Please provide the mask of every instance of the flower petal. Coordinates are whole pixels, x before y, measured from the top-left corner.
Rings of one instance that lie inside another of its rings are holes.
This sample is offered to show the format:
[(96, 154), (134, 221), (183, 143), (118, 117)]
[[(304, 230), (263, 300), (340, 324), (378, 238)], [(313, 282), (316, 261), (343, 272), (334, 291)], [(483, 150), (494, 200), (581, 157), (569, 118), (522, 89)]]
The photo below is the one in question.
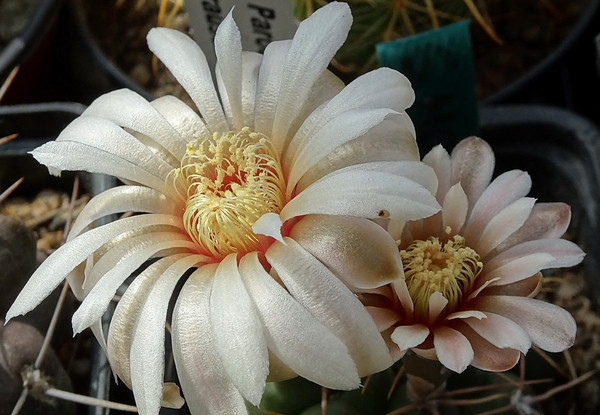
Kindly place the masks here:
[(219, 85), (219, 90), (222, 100), (228, 102), (231, 112), (233, 124), (229, 126), (236, 130), (241, 130), (244, 126), (244, 119), (242, 107), (242, 55), (241, 34), (232, 16), (233, 8), (223, 20), (217, 29), (214, 40), (215, 46), (215, 53), (217, 58), (218, 72), (222, 78), (222, 83), (223, 89)]
[(162, 258), (148, 266), (133, 280), (119, 301), (112, 317), (108, 333), (107, 346), (107, 354), (113, 372), (131, 389), (130, 360), (131, 343), (135, 325), (150, 290), (166, 269), (187, 254), (180, 254)]
[(266, 379), (268, 372), (268, 359), (267, 348), (260, 322), (253, 303), (241, 279), (237, 263), (237, 253), (232, 253), (220, 262), (217, 269), (210, 297), (210, 306), (211, 310), (210, 319), (215, 345), (225, 370), (244, 398), (255, 406), (259, 405), (266, 383)]
[(509, 348), (518, 350), (525, 354), (531, 348), (531, 340), (526, 332), (517, 324), (508, 318), (489, 312), (485, 312), (486, 318), (483, 319), (469, 318), (462, 320), (467, 324), (479, 335), (494, 345), (500, 348)]
[[(193, 252), (195, 245), (187, 240), (183, 239), (179, 239), (169, 240), (169, 238), (164, 238), (165, 242), (143, 245), (138, 249), (123, 253), (123, 259), (119, 262), (105, 274), (101, 276), (95, 284), (86, 284), (85, 289), (89, 289), (89, 293), (84, 299), (80, 306), (73, 315), (72, 320), (74, 333), (79, 333), (101, 317), (104, 313), (120, 285), (138, 268), (147, 260), (153, 256), (158, 254), (162, 251), (177, 248), (182, 248)], [(195, 256), (198, 258), (208, 259), (204, 256)], [(151, 240), (147, 236), (146, 240)]]
[[(433, 168), (437, 177), (438, 177), (439, 183), (436, 195), (437, 199), (441, 204), (452, 186), (452, 163), (449, 155), (442, 145), (437, 145), (430, 150), (423, 158), (423, 162)], [(461, 184), (459, 182), (455, 184)]]
[(437, 356), (440, 362), (447, 368), (457, 373), (462, 373), (472, 361), (474, 357), (474, 352), (468, 340), (463, 334), (456, 330), (449, 327), (442, 326), (437, 328), (432, 332), (434, 336), (433, 341)]
[(385, 285), (401, 275), (402, 262), (395, 242), (382, 227), (366, 219), (343, 216), (317, 215), (307, 215), (293, 226), (290, 236), (312, 255), (325, 265), (346, 284), (352, 288), (367, 289)]
[(541, 270), (547, 268), (555, 259), (552, 255), (545, 253), (534, 253), (532, 254), (523, 256), (515, 259), (487, 272), (482, 276), (477, 279), (477, 284), (483, 283), (492, 279), (499, 278), (498, 280), (491, 283), (490, 286), (497, 285), (504, 285), (519, 281), (528, 278), (532, 276)]
[(148, 47), (167, 67), (187, 92), (198, 108), (210, 131), (228, 131), (227, 123), (212, 80), (212, 76), (205, 57), (197, 44), (188, 36), (179, 31), (166, 28), (152, 28), (147, 34)]
[[(463, 140), (456, 145), (451, 153), (452, 165), (452, 179), (451, 183), (461, 183), (469, 202), (470, 210), (490, 183), (494, 169), (495, 159), (493, 151), (487, 142), (477, 137), (470, 137)], [(476, 164), (472, 160), (477, 160)]]
[(401, 351), (405, 351), (411, 348), (419, 346), (428, 337), (430, 332), (429, 328), (421, 324), (416, 324), (412, 325), (401, 325), (395, 328), (391, 335), (391, 339), (397, 344)]
[(568, 267), (579, 264), (583, 259), (585, 255), (581, 248), (572, 242), (562, 239), (541, 239), (524, 242), (514, 246), (495, 256), (486, 263), (486, 267), (491, 271), (502, 265), (521, 257), (537, 253), (546, 253), (553, 256), (556, 259), (545, 267), (549, 268)]
[(283, 78), (286, 82), (281, 83), (277, 106), (274, 117), (272, 136), (277, 150), (281, 151), (284, 144), (276, 138), (281, 137), (286, 137), (289, 128), (298, 115), (314, 84), (325, 70), (333, 57), (346, 38), (352, 22), (351, 11), (346, 3), (331, 3), (318, 9), (307, 19), (300, 23), (286, 57), (283, 72)]
[(273, 212), (262, 215), (252, 226), (252, 231), (257, 234), (269, 236), (283, 243), (283, 237), (281, 233), (281, 228), (283, 223), (279, 215)]
[(429, 307), (428, 305), (429, 313), (428, 319), (430, 325), (433, 325), (435, 321), (448, 303), (448, 299), (444, 297), (442, 293), (437, 291), (432, 293), (429, 299)]
[(356, 216), (374, 219), (382, 217), (403, 220), (413, 220), (432, 215), (439, 210), (439, 206), (432, 194), (420, 185), (403, 177), (383, 172), (347, 169), (341, 169), (322, 178), (305, 189), (293, 199), (282, 209), (280, 216), (284, 222), (293, 217), (310, 214), (322, 214)]
[(62, 246), (43, 262), (33, 274), (7, 313), (6, 321), (18, 315), (25, 314), (34, 308), (56, 288), (69, 272), (86, 259), (90, 254), (115, 237), (129, 230), (142, 228), (161, 224), (175, 226), (183, 226), (180, 218), (168, 215), (151, 214), (131, 217), (116, 221), (91, 230)]
[(291, 238), (285, 238), (286, 245), (276, 242), (265, 253), (267, 259), (277, 273), (292, 296), (306, 308), (323, 324), (339, 338), (344, 342), (356, 364), (359, 375), (363, 376), (381, 371), (393, 363), (386, 346), (371, 317), (357, 298), (329, 269)]
[(121, 89), (104, 94), (99, 97), (86, 109), (82, 115), (87, 116), (93, 116), (107, 119), (122, 127), (125, 127), (143, 134), (152, 139), (166, 150), (178, 161), (185, 152), (187, 142), (164, 118), (148, 101), (138, 94), (128, 89)]
[(560, 238), (566, 231), (570, 222), (571, 216), (571, 211), (569, 206), (563, 203), (537, 203), (533, 208), (529, 217), (523, 226), (514, 233), (497, 248), (500, 253), (510, 247), (523, 242), (539, 239), (553, 239)]
[(173, 96), (168, 95), (160, 97), (150, 103), (169, 123), (181, 136), (187, 143), (202, 136), (208, 136), (211, 134), (204, 122), (197, 113), (181, 100)]
[(203, 260), (203, 256), (189, 255), (181, 258), (166, 269), (150, 290), (144, 303), (132, 336), (130, 359), (132, 388), (138, 410), (141, 415), (158, 414), (160, 409), (163, 396), (163, 384), (165, 360), (164, 342), (165, 338), (165, 326), (168, 305), (176, 285), (186, 271)]
[(508, 318), (523, 328), (529, 335), (534, 344), (544, 350), (551, 352), (560, 352), (570, 347), (574, 342), (576, 331), (576, 325), (575, 321), (569, 312), (555, 305), (538, 300), (524, 297), (502, 296), (480, 296), (473, 301), (472, 306), (485, 312), (492, 312)]
[(531, 187), (531, 178), (527, 173), (519, 170), (513, 170), (504, 173), (497, 177), (485, 190), (473, 207), (467, 223), (464, 234), (467, 241), (478, 241), (486, 225), (503, 209), (515, 201), (525, 196), (529, 191)]
[(145, 185), (158, 190), (166, 195), (176, 197), (176, 193), (165, 184), (164, 178), (159, 177), (139, 166), (134, 155), (130, 155), (131, 159), (127, 159), (87, 144), (67, 141), (48, 142), (32, 151), (31, 153), (38, 162), (48, 167), (50, 171), (77, 170), (111, 175)]
[(241, 260), (239, 268), (245, 285), (256, 306), (264, 326), (266, 339), (269, 348), (282, 362), (299, 375), (311, 381), (324, 386), (339, 389), (352, 389), (359, 386), (360, 380), (354, 364), (345, 345), (328, 329), (322, 324), (305, 308), (298, 302), (265, 271), (258, 258), (257, 253), (253, 252), (244, 256)]
[(375, 322), (376, 325), (379, 332), (382, 332), (390, 328), (397, 322), (398, 322), (401, 316), (393, 310), (389, 308), (376, 307), (372, 306), (365, 306), (365, 307)]
[(80, 234), (91, 224), (98, 219), (108, 215), (130, 211), (138, 213), (155, 213), (171, 215), (176, 215), (180, 213), (177, 205), (163, 194), (157, 190), (141, 186), (119, 186), (108, 189), (94, 197), (89, 201), (80, 213), (72, 226), (67, 239), (68, 242)]
[(451, 231), (450, 235), (459, 233), (464, 225), (469, 207), (467, 197), (460, 183), (458, 183), (450, 187), (443, 200), (442, 215), (442, 224), (444, 232), (449, 227)]
[(182, 389), (192, 415), (218, 414), (239, 415), (247, 415), (245, 403), (240, 393), (226, 374), (214, 342), (213, 334), (210, 324), (210, 294), (216, 270), (216, 265), (205, 265), (194, 272), (185, 283), (178, 297), (173, 314), (172, 330), (173, 352), (175, 362)]
[(528, 217), (537, 199), (524, 197), (514, 202), (495, 215), (485, 227), (479, 240), (476, 245), (478, 254), (483, 257), (496, 247), (524, 224)]

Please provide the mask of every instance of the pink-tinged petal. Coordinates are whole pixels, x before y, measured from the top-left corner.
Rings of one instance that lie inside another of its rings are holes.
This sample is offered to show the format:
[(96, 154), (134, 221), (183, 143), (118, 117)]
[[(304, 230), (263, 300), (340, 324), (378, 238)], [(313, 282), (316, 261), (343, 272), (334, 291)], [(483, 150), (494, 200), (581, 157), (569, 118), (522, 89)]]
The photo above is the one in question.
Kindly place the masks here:
[(476, 297), (491, 284), (501, 279), (499, 278), (501, 277), (497, 277), (486, 281), (473, 291), (471, 293), (467, 298), (467, 302), (475, 298)]
[(447, 368), (457, 373), (462, 373), (472, 361), (474, 357), (474, 352), (467, 338), (458, 331), (451, 328), (442, 326), (437, 328), (433, 332), (433, 341), (438, 360)]
[(402, 272), (402, 262), (395, 242), (380, 226), (366, 219), (346, 216), (312, 215), (307, 215), (293, 226), (290, 237), (324, 264), (349, 287), (363, 289), (375, 288), (389, 283), (400, 276)]
[(487, 188), (476, 202), (473, 207), (466, 226), (464, 234), (467, 241), (478, 241), (485, 227), (496, 215), (506, 207), (515, 201), (527, 195), (531, 187), (531, 178), (527, 173), (519, 170), (513, 170), (504, 173), (497, 177)]
[(430, 332), (429, 328), (421, 324), (408, 325), (410, 326), (401, 325), (395, 328), (391, 335), (391, 338), (398, 347), (403, 351), (419, 346), (428, 337)]
[(476, 244), (477, 252), (482, 258), (493, 249), (497, 247), (502, 242), (523, 225), (529, 216), (532, 209), (535, 203), (535, 199), (531, 198), (521, 198), (508, 206), (491, 219), (484, 229), (479, 240)]
[(450, 157), (448, 153), (442, 145), (437, 145), (423, 157), (423, 162), (433, 168), (439, 181), (436, 197), (439, 202), (443, 203), (444, 199), (452, 186), (452, 166)]
[(169, 123), (181, 136), (187, 142), (197, 139), (202, 136), (207, 136), (211, 134), (204, 122), (197, 113), (181, 100), (173, 96), (168, 95), (160, 97), (150, 103)]
[(291, 196), (292, 191), (301, 177), (322, 159), (339, 147), (350, 141), (367, 133), (370, 129), (379, 124), (389, 115), (395, 112), (387, 108), (361, 108), (348, 111), (331, 120), (313, 135), (304, 145), (299, 148), (292, 161), (291, 169), (288, 180), (288, 192), (287, 197)]
[(236, 415), (247, 415), (245, 401), (233, 383), (226, 374), (214, 342), (214, 338), (210, 323), (210, 294), (216, 270), (216, 265), (205, 265), (194, 272), (185, 283), (178, 297), (173, 314), (172, 331), (173, 353), (178, 375), (185, 398), (193, 415), (219, 414)]
[(212, 76), (205, 57), (197, 44), (188, 36), (176, 30), (165, 28), (152, 28), (147, 34), (148, 47), (167, 67), (187, 92), (198, 108), (208, 127), (212, 131), (228, 131), (227, 123), (212, 80)]
[(351, 11), (346, 3), (331, 3), (319, 9), (309, 18), (300, 23), (286, 57), (283, 70), (283, 76), (276, 109), (273, 121), (273, 132), (269, 135), (273, 140), (276, 148), (280, 153), (285, 143), (281, 142), (281, 138), (286, 137), (290, 126), (299, 114), (315, 83), (326, 69), (334, 55), (345, 40), (352, 22)]
[(400, 315), (393, 310), (388, 308), (375, 307), (371, 306), (366, 306), (366, 310), (367, 310), (374, 321), (376, 325), (379, 332), (383, 332), (393, 326), (401, 317)]
[(262, 326), (253, 303), (243, 283), (238, 269), (236, 253), (232, 253), (221, 261), (217, 269), (210, 297), (210, 304), (211, 314), (210, 318), (214, 341), (225, 370), (244, 398), (254, 405), (259, 405), (266, 383), (266, 379), (268, 372), (268, 354)]
[(373, 219), (383, 217), (402, 220), (416, 220), (436, 213), (440, 208), (438, 203), (429, 191), (420, 185), (403, 177), (383, 172), (371, 171), (358, 171), (341, 169), (326, 176), (311, 185), (289, 202), (282, 210), (280, 214), (283, 221), (299, 216), (310, 214), (319, 214), (342, 215), (362, 217)]
[(429, 314), (428, 318), (429, 320), (429, 324), (433, 324), (448, 303), (448, 299), (443, 296), (441, 292), (435, 292), (430, 295), (429, 301)]
[(121, 155), (116, 155), (109, 151), (102, 150), (92, 145), (69, 141), (50, 141), (30, 152), (38, 162), (48, 167), (51, 174), (57, 175), (62, 171), (86, 171), (92, 173), (107, 174), (156, 189), (166, 195), (177, 197), (176, 193), (165, 183), (164, 178), (161, 174), (155, 175), (151, 167), (149, 172), (142, 163), (138, 163), (135, 152), (128, 154), (126, 158)]
[(451, 231), (450, 235), (459, 233), (465, 222), (469, 205), (468, 202), (467, 197), (460, 183), (458, 183), (450, 187), (443, 200), (442, 211), (442, 224), (444, 231), (449, 227)]
[(404, 229), (405, 229), (406, 222), (405, 221), (397, 220), (389, 220), (387, 224), (387, 227), (384, 227), (390, 235), (395, 241), (398, 241), (402, 237)]
[(128, 231), (155, 225), (167, 225), (179, 227), (183, 226), (180, 218), (168, 215), (148, 214), (119, 220), (89, 231), (62, 246), (43, 262), (33, 274), (7, 313), (6, 321), (18, 315), (25, 314), (34, 308), (55, 289), (66, 276), (78, 265), (85, 261), (88, 256), (110, 240)]
[(513, 296), (534, 297), (539, 291), (543, 283), (543, 276), (541, 272), (540, 272), (529, 278), (512, 283), (507, 285), (486, 287), (482, 294), (483, 295), (500, 295)]
[(237, 131), (244, 127), (244, 117), (242, 107), (242, 55), (241, 34), (232, 16), (233, 8), (223, 20), (217, 29), (214, 40), (215, 46), (215, 51), (219, 73), (222, 78), (223, 84), (219, 86), (219, 90), (222, 101), (227, 101), (229, 105), (233, 123), (229, 125)]
[(470, 208), (472, 208), (489, 184), (494, 170), (495, 160), (493, 151), (487, 142), (478, 137), (470, 137), (463, 140), (453, 148), (451, 155), (452, 163), (452, 183), (461, 183), (469, 202)]
[(518, 258), (538, 253), (546, 253), (553, 256), (555, 260), (546, 266), (548, 268), (569, 267), (579, 264), (583, 259), (585, 254), (577, 244), (563, 239), (541, 239), (521, 243), (506, 250), (495, 256), (485, 263), (488, 270), (493, 270)]
[[(185, 240), (164, 238), (164, 242), (144, 245), (138, 250), (123, 253), (123, 259), (119, 262), (105, 274), (100, 276), (98, 281), (93, 285), (92, 281), (84, 286), (84, 289), (89, 291), (80, 306), (73, 315), (72, 320), (74, 333), (79, 333), (101, 317), (108, 307), (117, 290), (130, 275), (146, 261), (153, 256), (160, 256), (163, 251), (171, 250), (174, 248), (182, 248), (192, 253), (194, 248), (194, 243)], [(195, 257), (197, 262), (205, 262), (208, 257), (197, 255)]]
[(256, 94), (254, 121), (254, 125), (255, 131), (266, 135), (270, 137), (272, 132), (273, 120), (280, 92), (280, 87), (283, 77), (283, 71), (282, 64), (285, 60), (291, 45), (292, 40), (284, 40), (270, 42), (265, 49), (263, 58), (259, 73)]
[(292, 296), (309, 311), (347, 346), (350, 354), (356, 363), (359, 375), (363, 376), (381, 371), (390, 366), (392, 362), (385, 343), (371, 317), (357, 298), (329, 269), (291, 238), (285, 238), (286, 245), (276, 242), (266, 252), (266, 258), (273, 267)]
[(450, 314), (445, 317), (446, 320), (464, 319), (473, 318), (478, 319), (480, 320), (486, 318), (486, 314), (482, 312), (475, 310), (466, 310), (468, 311), (463, 311), (455, 312)]
[(414, 310), (414, 304), (411, 297), (404, 277), (404, 273), (402, 273), (402, 276), (392, 282), (392, 285), (399, 301), (404, 311), (407, 315), (411, 316)]
[(533, 208), (529, 217), (523, 226), (506, 240), (498, 247), (498, 251), (501, 252), (512, 246), (528, 241), (540, 239), (553, 239), (560, 238), (566, 231), (570, 222), (571, 216), (571, 211), (569, 206), (563, 203), (537, 203)]
[(502, 349), (497, 347), (480, 336), (467, 325), (459, 321), (453, 324), (454, 328), (460, 331), (469, 341), (474, 351), (474, 357), (471, 365), (479, 369), (495, 372), (500, 372), (508, 370), (515, 366), (518, 362), (521, 354), (519, 350), (507, 348)]
[(151, 288), (135, 325), (131, 343), (130, 362), (131, 382), (137, 408), (141, 415), (159, 414), (163, 396), (163, 385), (165, 361), (165, 325), (168, 306), (177, 282), (190, 267), (196, 266), (203, 257), (191, 255), (183, 257), (167, 268)]
[(412, 351), (419, 356), (426, 359), (433, 360), (438, 360), (436, 349), (434, 348), (427, 349), (413, 348)]
[(112, 371), (131, 389), (130, 362), (130, 354), (131, 344), (134, 328), (148, 294), (156, 281), (166, 269), (187, 254), (182, 254), (159, 259), (141, 272), (131, 283), (117, 304), (115, 311), (111, 319), (107, 342), (107, 354)]
[(120, 89), (100, 96), (86, 109), (82, 115), (87, 116), (93, 116), (107, 119), (118, 125), (143, 134), (153, 140), (160, 146), (169, 152), (174, 160), (179, 160), (185, 152), (187, 142), (148, 101), (138, 94), (128, 89)]
[(531, 340), (526, 332), (517, 324), (508, 318), (489, 312), (485, 312), (487, 318), (481, 319), (470, 318), (463, 320), (468, 325), (479, 335), (494, 345), (500, 348), (509, 348), (518, 350), (525, 354), (531, 348)]
[(489, 285), (506, 285), (512, 283), (531, 277), (543, 269), (547, 268), (555, 259), (552, 255), (545, 253), (536, 253), (524, 256), (515, 259), (488, 272), (476, 280), (478, 284), (497, 278), (500, 278)]
[(327, 387), (343, 389), (352, 389), (358, 387), (360, 380), (354, 363), (348, 353), (347, 347), (327, 328), (322, 324), (304, 307), (297, 301), (265, 271), (255, 251), (254, 252), (246, 255), (241, 259), (239, 269), (247, 289), (256, 306), (265, 330), (265, 335), (268, 347), (282, 362), (299, 375), (313, 382)]
[(180, 209), (178, 205), (157, 190), (141, 186), (118, 186), (109, 189), (99, 194), (91, 199), (82, 210), (73, 224), (68, 236), (67, 241), (71, 240), (77, 236), (96, 220), (108, 215), (132, 211), (138, 213), (154, 213), (172, 215), (176, 215), (180, 213)]
[(576, 325), (575, 321), (569, 312), (555, 305), (538, 300), (525, 297), (499, 296), (481, 296), (473, 301), (472, 306), (485, 312), (492, 312), (508, 318), (523, 328), (529, 335), (533, 344), (549, 352), (560, 352), (570, 347), (574, 342), (576, 331)]

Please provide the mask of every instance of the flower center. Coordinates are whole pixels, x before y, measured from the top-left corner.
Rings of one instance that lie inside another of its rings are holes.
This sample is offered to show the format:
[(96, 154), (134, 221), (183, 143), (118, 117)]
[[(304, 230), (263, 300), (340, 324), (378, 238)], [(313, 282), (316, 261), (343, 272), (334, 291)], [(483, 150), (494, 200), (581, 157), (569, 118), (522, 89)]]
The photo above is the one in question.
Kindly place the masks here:
[(431, 237), (426, 240), (416, 240), (405, 250), (400, 251), (404, 268), (406, 283), (415, 307), (415, 318), (419, 321), (426, 321), (429, 317), (429, 304), (430, 296), (436, 292), (440, 292), (448, 301), (444, 315), (455, 311), (470, 293), (476, 278), (484, 265), (479, 260), (479, 255), (472, 249), (466, 246), (463, 236), (457, 235), (443, 245), (437, 237)]
[(252, 226), (263, 214), (271, 212), (279, 213), (284, 203), (283, 191), (285, 183), (277, 154), (270, 140), (263, 134), (252, 132), (245, 126), (240, 132), (214, 133), (212, 137), (203, 137), (188, 143), (186, 153), (181, 161), (181, 167), (172, 171), (168, 179), (173, 181), (175, 188), (186, 204), (183, 216), (184, 226), (192, 239), (212, 254), (222, 258), (232, 252), (247, 252), (256, 249), (259, 240), (252, 230)]

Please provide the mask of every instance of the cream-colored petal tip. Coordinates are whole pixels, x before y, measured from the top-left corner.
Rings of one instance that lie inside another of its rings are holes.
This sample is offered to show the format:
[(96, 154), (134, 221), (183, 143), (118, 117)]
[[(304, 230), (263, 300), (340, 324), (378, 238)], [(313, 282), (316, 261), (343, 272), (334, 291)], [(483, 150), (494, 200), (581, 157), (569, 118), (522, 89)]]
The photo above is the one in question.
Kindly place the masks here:
[(283, 223), (279, 215), (275, 213), (271, 212), (272, 213), (267, 213), (262, 216), (256, 221), (252, 227), (254, 233), (272, 237), (277, 240), (285, 244), (284, 240), (281, 233), (281, 228)]
[(185, 401), (181, 395), (179, 386), (174, 383), (170, 382), (164, 383), (163, 392), (162, 406), (167, 408), (180, 409), (184, 405)]

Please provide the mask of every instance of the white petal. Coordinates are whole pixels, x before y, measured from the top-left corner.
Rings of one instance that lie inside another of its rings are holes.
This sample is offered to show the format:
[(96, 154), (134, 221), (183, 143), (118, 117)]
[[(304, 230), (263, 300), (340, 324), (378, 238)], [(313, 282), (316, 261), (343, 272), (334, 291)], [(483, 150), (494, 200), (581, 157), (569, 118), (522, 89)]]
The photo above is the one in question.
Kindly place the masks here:
[(287, 245), (276, 242), (265, 253), (267, 259), (279, 276), (290, 293), (322, 323), (346, 344), (352, 357), (356, 363), (359, 375), (363, 376), (381, 371), (388, 367), (392, 364), (391, 356), (371, 317), (357, 298), (327, 267), (300, 246), (297, 242), (290, 238), (286, 238)]
[(470, 318), (464, 320), (472, 329), (485, 339), (497, 347), (502, 348), (510, 348), (518, 350), (525, 354), (531, 348), (531, 341), (528, 334), (517, 324), (511, 320), (498, 314), (487, 312), (486, 318), (481, 320)]
[(402, 177), (383, 172), (373, 171), (358, 171), (341, 169), (328, 175), (309, 186), (286, 205), (279, 215), (284, 222), (293, 217), (309, 214), (328, 214), (364, 217), (373, 219), (383, 217), (402, 220), (415, 220), (434, 214), (439, 210), (439, 206), (432, 194), (419, 184)]
[(474, 310), (466, 310), (464, 311), (460, 311), (452, 313), (446, 316), (445, 319), (448, 320), (460, 319), (473, 318), (480, 320), (486, 318), (486, 314), (480, 311)]
[(364, 134), (376, 125), (382, 122), (388, 115), (393, 113), (392, 109), (381, 108), (373, 109), (359, 109), (348, 111), (333, 119), (319, 130), (302, 146), (294, 157), (288, 180), (288, 197), (298, 181), (307, 171), (336, 148)]
[(495, 248), (523, 225), (529, 216), (536, 200), (537, 199), (524, 197), (514, 202), (505, 208), (490, 220), (490, 222), (486, 225), (480, 238), (476, 245), (478, 254), (482, 257)]
[(62, 246), (43, 262), (33, 274), (7, 313), (6, 321), (14, 317), (28, 312), (34, 308), (55, 289), (70, 271), (85, 260), (90, 254), (115, 237), (132, 229), (138, 229), (159, 224), (183, 227), (180, 218), (168, 215), (141, 215), (119, 220), (89, 231)]
[(185, 89), (198, 108), (210, 131), (227, 131), (227, 123), (212, 80), (212, 76), (205, 57), (197, 44), (188, 36), (176, 30), (165, 28), (153, 28), (148, 32), (147, 39), (149, 48), (167, 67), (173, 74), (178, 81)]
[(269, 236), (283, 243), (283, 237), (281, 233), (281, 228), (283, 223), (279, 215), (275, 213), (271, 212), (263, 215), (253, 224), (252, 229), (253, 233)]
[(244, 398), (255, 406), (259, 405), (266, 383), (266, 379), (268, 372), (268, 359), (267, 348), (262, 329), (262, 325), (256, 312), (255, 307), (241, 279), (237, 263), (237, 254), (233, 253), (221, 261), (217, 269), (210, 297), (210, 318), (215, 345), (225, 370)]
[(164, 177), (159, 177), (139, 166), (135, 154), (128, 159), (97, 148), (91, 145), (66, 141), (50, 141), (30, 152), (36, 160), (51, 170), (69, 170), (73, 171), (80, 170), (95, 173), (112, 175), (156, 189), (167, 195), (177, 197), (176, 193), (165, 184)]
[[(124, 253), (123, 259), (120, 261), (97, 281), (95, 285), (89, 284), (89, 293), (84, 299), (80, 306), (73, 315), (72, 320), (74, 333), (78, 333), (82, 331), (104, 314), (110, 302), (114, 296), (117, 290), (129, 276), (147, 260), (164, 250), (169, 250), (175, 248), (182, 248), (191, 251), (195, 248), (195, 244), (183, 239), (171, 240), (165, 237), (166, 241), (151, 245), (142, 247), (141, 249)], [(206, 260), (206, 256), (195, 256), (198, 261), (200, 257)], [(88, 289), (87, 284), (84, 288)]]
[(255, 131), (271, 137), (274, 117), (280, 92), (280, 88), (283, 77), (283, 73), (282, 62), (285, 62), (286, 57), (292, 42), (291, 40), (285, 40), (281, 41), (273, 41), (265, 48), (263, 60), (260, 68), (257, 87), (256, 96), (254, 123)]
[(200, 268), (191, 275), (184, 285), (180, 293), (173, 313), (172, 332), (174, 357), (178, 375), (188, 406), (193, 415), (219, 414), (228, 415), (246, 415), (247, 411), (244, 400), (225, 372), (218, 354), (210, 324), (210, 293), (217, 265), (207, 265)]
[(158, 415), (161, 405), (163, 394), (163, 384), (165, 360), (164, 352), (165, 325), (168, 305), (176, 285), (185, 272), (191, 267), (196, 266), (204, 257), (191, 255), (182, 258), (167, 268), (151, 289), (143, 306), (136, 325), (132, 339), (130, 359), (132, 388), (138, 410), (141, 415)]
[(460, 232), (466, 219), (468, 208), (468, 202), (467, 197), (460, 183), (458, 183), (450, 187), (443, 200), (442, 215), (443, 226), (444, 230), (449, 227), (453, 233), (450, 234), (456, 234)]
[(185, 152), (187, 142), (161, 115), (148, 101), (133, 91), (126, 89), (120, 89), (103, 95), (98, 98), (86, 109), (82, 115), (105, 118), (120, 126), (125, 127), (141, 133), (151, 138), (172, 154), (174, 158), (179, 159)]
[(490, 271), (495, 269), (502, 265), (512, 261), (520, 257), (536, 253), (546, 253), (554, 257), (554, 261), (545, 266), (548, 268), (569, 267), (580, 263), (586, 254), (575, 243), (562, 239), (540, 239), (538, 240), (528, 241), (514, 246), (499, 254), (486, 262), (486, 266)]
[(429, 328), (421, 324), (414, 324), (416, 325), (404, 326), (399, 326), (395, 328), (391, 335), (391, 339), (397, 344), (402, 352), (411, 348), (419, 346), (428, 336), (430, 332)]
[(478, 283), (488, 281), (498, 277), (500, 279), (490, 284), (490, 286), (499, 285), (505, 285), (519, 281), (528, 278), (532, 276), (541, 270), (547, 268), (555, 259), (552, 255), (545, 253), (536, 253), (523, 256), (506, 263), (492, 270), (477, 280)]
[(242, 97), (243, 125), (247, 126), (251, 129), (254, 129), (255, 103), (256, 97), (256, 92), (258, 81), (258, 76), (263, 57), (261, 54), (252, 52), (242, 52)]
[(494, 169), (495, 160), (493, 151), (487, 142), (477, 137), (468, 137), (455, 146), (451, 153), (452, 167), (452, 179), (451, 183), (461, 183), (469, 202), (470, 210), (490, 183)]
[(224, 91), (219, 87), (221, 98), (229, 103), (233, 120), (233, 124), (230, 126), (239, 131), (244, 125), (244, 120), (242, 106), (242, 55), (241, 34), (232, 16), (233, 8), (223, 20), (217, 29), (215, 36), (215, 50), (219, 72), (223, 82)]
[(91, 224), (98, 219), (108, 215), (130, 211), (140, 213), (157, 213), (171, 215), (175, 215), (179, 214), (179, 207), (171, 200), (157, 190), (141, 186), (118, 186), (109, 189), (92, 198), (86, 205), (80, 213), (72, 226), (67, 239), (69, 241), (77, 236)]
[(352, 18), (348, 5), (344, 3), (331, 3), (319, 9), (309, 18), (301, 22), (297, 30), (287, 55), (284, 65), (282, 82), (273, 123), (273, 131), (271, 136), (277, 149), (281, 151), (284, 143), (277, 141), (277, 137), (286, 137), (289, 127), (296, 118), (309, 94), (312, 87), (327, 67), (336, 52), (343, 43), (351, 26)]
[(266, 331), (265, 335), (269, 349), (288, 367), (301, 376), (322, 386), (339, 389), (352, 389), (358, 387), (360, 380), (354, 364), (345, 345), (313, 316), (308, 310), (301, 305), (264, 270), (257, 257), (257, 253), (253, 252), (242, 257), (239, 268), (246, 287), (256, 306)]
[(429, 320), (429, 324), (432, 325), (449, 302), (447, 298), (446, 298), (439, 292), (435, 292), (430, 295), (429, 301), (429, 314), (428, 318)]
[(439, 181), (438, 189), (436, 195), (438, 201), (442, 202), (446, 196), (452, 185), (452, 166), (450, 157), (448, 153), (442, 145), (437, 145), (423, 157), (423, 162), (433, 168)]
[(108, 333), (107, 348), (107, 355), (113, 372), (131, 389), (130, 357), (131, 342), (135, 325), (150, 290), (168, 267), (187, 254), (181, 254), (159, 259), (141, 272), (131, 283), (119, 301), (112, 317)]
[(198, 114), (182, 101), (173, 96), (168, 95), (160, 97), (150, 103), (169, 123), (181, 136), (186, 143), (202, 136), (210, 136), (210, 132)]
[(439, 362), (449, 369), (457, 373), (462, 373), (472, 361), (474, 357), (474, 352), (468, 340), (464, 335), (457, 331), (448, 327), (443, 326), (433, 330), (434, 338), (433, 342)]
[(513, 170), (504, 173), (497, 177), (488, 187), (477, 201), (473, 207), (465, 231), (465, 237), (468, 243), (472, 240), (478, 240), (485, 227), (491, 220), (496, 215), (507, 206), (526, 195), (529, 191), (531, 187), (531, 178), (527, 173), (519, 170)]

